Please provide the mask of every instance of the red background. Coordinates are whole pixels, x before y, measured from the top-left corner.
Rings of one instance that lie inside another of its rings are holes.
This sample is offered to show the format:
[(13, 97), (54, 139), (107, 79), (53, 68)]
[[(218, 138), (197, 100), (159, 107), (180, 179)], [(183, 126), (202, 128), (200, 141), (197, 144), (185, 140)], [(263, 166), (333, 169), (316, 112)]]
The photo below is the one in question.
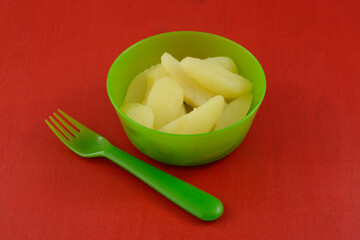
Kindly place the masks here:
[[(0, 239), (277, 239), (360, 239), (360, 130), (360, 111), (358, 98), (360, 89), (359, 26), (359, 1), (225, 1), (206, 0), (170, 1), (107, 1), (101, 0), (79, 1), (36, 1), (2, 0), (0, 10), (0, 203)], [(218, 34), (238, 42), (254, 54), (263, 66), (268, 82), (267, 94), (250, 131), (242, 145), (225, 159), (202, 167), (180, 167), (168, 166), (149, 159), (134, 148), (126, 137), (109, 100), (105, 88), (107, 72), (115, 58), (126, 48), (145, 37), (164, 32), (176, 30), (196, 30)], [(44, 119), (59, 107), (108, 139), (115, 145), (145, 161), (219, 197), (224, 202), (225, 212), (219, 220), (209, 223), (200, 221), (173, 204), (128, 173), (106, 159), (83, 159), (74, 154), (63, 145), (44, 124)]]

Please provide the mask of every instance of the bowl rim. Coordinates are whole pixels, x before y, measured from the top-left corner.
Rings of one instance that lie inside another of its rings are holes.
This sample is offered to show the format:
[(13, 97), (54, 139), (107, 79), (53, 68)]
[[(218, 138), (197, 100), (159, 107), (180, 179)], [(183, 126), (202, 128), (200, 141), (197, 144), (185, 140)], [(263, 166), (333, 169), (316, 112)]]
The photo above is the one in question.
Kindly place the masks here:
[[(114, 108), (127, 120), (146, 131), (149, 131), (157, 134), (161, 134), (171, 136), (180, 136), (185, 137), (194, 136), (192, 137), (200, 136), (204, 136), (222, 132), (234, 127), (240, 124), (249, 118), (256, 113), (260, 106), (265, 96), (267, 86), (266, 77), (262, 67), (260, 63), (251, 52), (236, 42), (224, 37), (214, 34), (205, 32), (195, 31), (172, 31), (158, 34), (147, 37), (135, 43), (120, 53), (112, 64), (108, 72), (106, 84), (107, 92), (111, 102)], [(220, 38), (225, 41), (229, 42), (236, 45), (241, 48), (250, 55), (250, 57), (254, 59), (258, 64), (260, 68), (262, 74), (264, 78), (264, 90), (261, 95), (259, 102), (255, 106), (244, 118), (237, 122), (231, 125), (221, 129), (214, 131), (206, 133), (194, 134), (176, 134), (163, 132), (153, 129), (144, 126), (136, 122), (123, 113), (117, 105), (111, 93), (109, 83), (109, 78), (115, 65), (120, 60), (121, 56), (125, 54), (133, 48), (147, 40), (154, 38), (162, 37), (170, 34), (196, 34), (207, 35), (211, 37)]]

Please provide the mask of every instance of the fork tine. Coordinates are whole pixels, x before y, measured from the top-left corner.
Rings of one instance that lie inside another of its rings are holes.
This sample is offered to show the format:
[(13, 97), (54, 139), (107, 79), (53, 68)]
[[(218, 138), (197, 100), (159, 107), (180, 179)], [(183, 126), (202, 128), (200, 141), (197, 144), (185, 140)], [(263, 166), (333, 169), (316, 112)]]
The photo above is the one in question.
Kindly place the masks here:
[(71, 117), (61, 110), (59, 108), (58, 110), (66, 119), (80, 130), (83, 129), (87, 129), (87, 127), (86, 127)]
[(50, 119), (60, 131), (64, 134), (66, 138), (70, 140), (70, 139), (74, 138), (58, 123), (58, 122), (50, 116), (49, 119), (50, 117)]
[(53, 113), (56, 118), (64, 125), (66, 129), (70, 131), (74, 136), (77, 136), (78, 135), (78, 131), (77, 131), (67, 123), (60, 117), (55, 113)]
[(63, 143), (67, 144), (68, 140), (69, 139), (67, 139), (52, 125), (49, 121), (45, 119), (46, 124), (49, 126), (49, 127), (54, 133)]

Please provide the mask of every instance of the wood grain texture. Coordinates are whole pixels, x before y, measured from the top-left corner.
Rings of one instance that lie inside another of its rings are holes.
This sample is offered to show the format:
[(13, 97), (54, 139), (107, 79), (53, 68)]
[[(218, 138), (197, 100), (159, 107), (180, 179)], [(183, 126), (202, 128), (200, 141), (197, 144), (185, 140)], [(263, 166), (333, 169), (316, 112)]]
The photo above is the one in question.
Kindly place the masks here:
[[(359, 1), (247, 1), (188, 0), (184, 1), (98, 1), (41, 1), (2, 0), (0, 12), (0, 239), (255, 239), (359, 239), (360, 233), (360, 108), (358, 97), (360, 86), (360, 63)], [(205, 166), (188, 168), (167, 166), (149, 159), (134, 148), (126, 137), (107, 96), (105, 85), (107, 72), (116, 56), (135, 42), (152, 35), (174, 30), (197, 30), (218, 34), (238, 42), (254, 54), (262, 64), (268, 81), (267, 94), (250, 131), (243, 144), (224, 160)], [(209, 223), (199, 221), (164, 198), (132, 176), (108, 161), (101, 159), (82, 159), (64, 147), (45, 126), (43, 120), (58, 106), (129, 153), (213, 194), (224, 202), (225, 213), (219, 220)]]

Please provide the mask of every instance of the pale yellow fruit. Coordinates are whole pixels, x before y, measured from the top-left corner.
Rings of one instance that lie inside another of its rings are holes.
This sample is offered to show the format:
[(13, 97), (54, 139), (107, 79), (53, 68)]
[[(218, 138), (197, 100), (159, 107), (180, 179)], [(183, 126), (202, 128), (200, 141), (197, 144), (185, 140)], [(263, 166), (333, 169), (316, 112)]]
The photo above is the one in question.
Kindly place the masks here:
[(169, 77), (169, 75), (160, 63), (159, 65), (158, 63), (157, 67), (156, 67), (150, 71), (149, 72), (147, 76), (147, 82), (148, 86), (152, 86), (155, 82), (156, 81), (161, 78), (165, 77)]
[(127, 103), (120, 107), (120, 109), (123, 113), (136, 122), (144, 126), (149, 128), (153, 128), (154, 120), (154, 115), (150, 107), (143, 105), (139, 103)]
[(235, 74), (216, 64), (212, 63), (200, 59), (189, 57), (187, 57), (182, 60), (180, 64), (182, 68), (195, 81), (204, 88), (216, 94), (221, 95), (227, 99), (236, 98), (251, 91), (252, 87), (252, 83), (245, 78), (239, 75)]
[(145, 93), (147, 86), (147, 82), (146, 84), (147, 78), (148, 70), (145, 70), (145, 71), (137, 75), (131, 82), (127, 90), (126, 95), (124, 101), (124, 103), (140, 103), (143, 101)]
[(154, 114), (154, 129), (158, 129), (177, 118), (182, 110), (183, 106), (184, 94), (183, 90), (179, 84), (172, 79), (168, 77), (164, 77), (157, 80), (154, 84), (149, 93), (147, 101), (147, 105), (151, 108)]
[(214, 131), (217, 130), (224, 128), (233, 124), (239, 121), (244, 118), (247, 114), (250, 108), (253, 96), (251, 92), (246, 94), (245, 94), (234, 100), (225, 106), (224, 110), (220, 116), (215, 126)]
[(162, 66), (161, 64), (158, 64), (151, 67), (150, 68), (147, 75), (146, 80), (147, 87), (144, 96), (143, 104), (146, 104), (149, 93), (154, 83), (159, 79), (163, 77), (169, 77), (169, 75)]
[(173, 79), (183, 88), (184, 92), (184, 98), (186, 103), (193, 107), (197, 107), (199, 106), (214, 96), (214, 94), (206, 90), (198, 84), (187, 74), (183, 70), (180, 66), (180, 62), (168, 53), (164, 53), (161, 58), (161, 64)]
[(232, 59), (228, 57), (210, 57), (212, 58), (208, 58), (204, 59), (205, 61), (216, 64), (223, 67), (229, 71), (233, 73), (238, 74), (238, 70), (236, 65)]
[(211, 130), (221, 114), (226, 103), (224, 99), (221, 95), (219, 95), (212, 98), (203, 104), (198, 108), (194, 108), (194, 110), (187, 114), (182, 116), (166, 125), (158, 131), (176, 134), (195, 134), (206, 133)]
[(181, 110), (179, 114), (179, 117), (183, 115), (187, 114), (186, 107), (185, 109), (185, 104), (183, 104), (181, 108)]

